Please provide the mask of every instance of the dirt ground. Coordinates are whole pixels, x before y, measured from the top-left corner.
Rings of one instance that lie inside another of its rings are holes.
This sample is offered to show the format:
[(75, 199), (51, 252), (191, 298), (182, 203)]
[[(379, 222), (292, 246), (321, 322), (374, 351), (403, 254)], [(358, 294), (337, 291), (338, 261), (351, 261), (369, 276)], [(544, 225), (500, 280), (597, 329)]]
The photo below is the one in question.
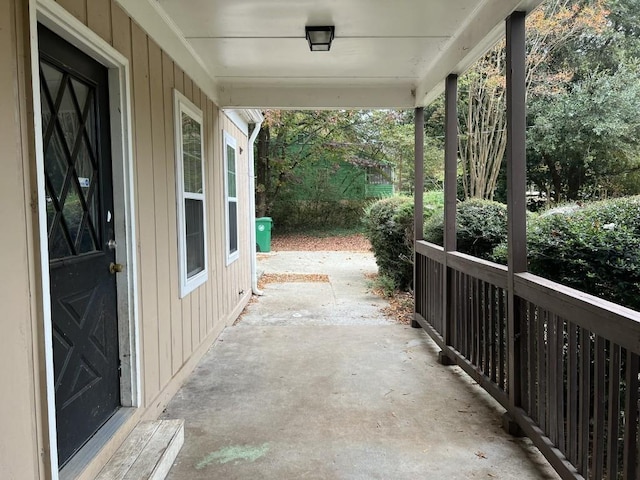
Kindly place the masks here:
[(371, 250), (371, 246), (368, 240), (361, 234), (357, 234), (341, 236), (322, 237), (299, 234), (283, 234), (279, 235), (273, 235), (271, 243), (272, 251), (342, 251), (367, 252)]

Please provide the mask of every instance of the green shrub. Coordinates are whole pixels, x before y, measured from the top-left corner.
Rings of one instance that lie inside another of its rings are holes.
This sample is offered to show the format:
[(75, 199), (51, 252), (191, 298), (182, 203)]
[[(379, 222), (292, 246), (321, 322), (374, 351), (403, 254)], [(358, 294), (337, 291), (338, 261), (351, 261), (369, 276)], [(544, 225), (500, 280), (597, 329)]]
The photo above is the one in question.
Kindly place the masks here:
[(379, 291), (384, 298), (389, 298), (393, 297), (396, 292), (397, 287), (394, 279), (386, 275), (379, 275), (369, 283), (369, 289)]
[(365, 200), (306, 201), (283, 198), (273, 206), (271, 213), (274, 227), (280, 232), (315, 230), (330, 230), (338, 228), (352, 228), (360, 223), (362, 212), (366, 204)]
[[(561, 207), (530, 219), (527, 232), (529, 271), (546, 278), (640, 311), (640, 196), (619, 199), (594, 202), (582, 207)], [(506, 261), (507, 253), (504, 244), (495, 249), (494, 255), (497, 261)]]
[(379, 200), (373, 203), (366, 209), (364, 214), (365, 234), (371, 243), (379, 270), (380, 275), (388, 277), (393, 280), (397, 288), (405, 288), (411, 285), (413, 276), (412, 255), (412, 245), (406, 240), (413, 237), (413, 199), (409, 197), (402, 197), (398, 196)]
[[(363, 221), (365, 229), (365, 234), (371, 243), (379, 270), (380, 275), (392, 279), (396, 287), (400, 289), (406, 289), (411, 287), (413, 279), (413, 250), (414, 228), (414, 198), (403, 196), (397, 196), (378, 200), (365, 208)], [(431, 193), (427, 192), (424, 198), (429, 200), (424, 204), (424, 218), (428, 219), (442, 207), (442, 192)]]
[[(472, 199), (457, 204), (457, 250), (464, 253), (485, 259), (492, 259), (493, 250), (507, 237), (507, 209), (506, 205), (496, 202), (486, 200)], [(443, 245), (444, 225), (444, 213), (440, 211), (432, 216), (429, 221), (425, 222), (424, 235), (425, 240), (439, 245)]]

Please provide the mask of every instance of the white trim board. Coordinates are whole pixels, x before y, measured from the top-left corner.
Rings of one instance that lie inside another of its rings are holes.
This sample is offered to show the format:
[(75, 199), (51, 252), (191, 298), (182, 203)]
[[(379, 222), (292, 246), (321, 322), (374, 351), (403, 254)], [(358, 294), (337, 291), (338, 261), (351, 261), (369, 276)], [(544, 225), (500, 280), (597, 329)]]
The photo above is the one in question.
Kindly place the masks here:
[(248, 137), (248, 123), (246, 119), (241, 116), (238, 110), (232, 109), (223, 109), (223, 112), (232, 123)]
[[(224, 196), (225, 224), (225, 265), (229, 266), (239, 258), (240, 254), (240, 220), (238, 204), (238, 166), (239, 162), (238, 147), (238, 142), (235, 136), (223, 129), (223, 156)], [(230, 238), (231, 228), (229, 212), (229, 204), (230, 198), (235, 200), (236, 206), (236, 250), (233, 252), (230, 251)], [(229, 192), (228, 158), (227, 149), (228, 145), (232, 147), (234, 151), (235, 181), (235, 196), (230, 197)]]
[[(141, 394), (138, 321), (138, 297), (133, 168), (130, 71), (128, 60), (53, 0), (29, 0), (31, 53), (31, 72), (39, 72), (39, 58), (37, 24), (42, 24), (105, 66), (109, 69), (109, 86), (114, 199), (114, 210), (124, 214), (115, 216), (116, 242), (121, 246), (116, 255), (116, 260), (126, 265), (125, 273), (117, 277), (117, 299), (120, 358), (122, 363), (121, 400), (123, 407), (135, 407), (139, 405)], [(40, 85), (39, 75), (34, 74), (31, 79), (34, 107), (34, 129), (37, 191), (38, 195), (38, 234), (41, 247), (40, 253), (43, 323), (43, 333), (45, 365), (49, 463), (52, 480), (60, 479), (57, 451), (52, 333), (52, 321), (51, 317), (49, 263), (45, 190), (43, 145), (42, 140)]]
[(204, 63), (184, 37), (182, 33), (171, 19), (156, 1), (140, 0), (115, 0), (145, 31), (172, 59), (188, 75), (192, 78), (200, 89), (205, 92), (214, 103), (218, 103), (217, 87), (212, 72), (209, 72)]
[(262, 112), (258, 109), (222, 109), (223, 113), (228, 117), (230, 121), (248, 137), (249, 135), (249, 124), (261, 124), (264, 119)]
[[(208, 281), (209, 266), (208, 261), (208, 246), (207, 203), (205, 143), (203, 113), (200, 109), (177, 90), (173, 88), (174, 114), (174, 121), (176, 184), (176, 200), (178, 243), (178, 262), (180, 281), (180, 298), (183, 298), (200, 286)], [(202, 226), (204, 233), (204, 269), (193, 276), (189, 278), (187, 269), (188, 261), (187, 257), (188, 253), (186, 235), (186, 221), (185, 202), (186, 198), (202, 202)], [(202, 188), (202, 192), (186, 192), (184, 184), (184, 145), (182, 115), (184, 113), (198, 123), (200, 128), (200, 161)]]

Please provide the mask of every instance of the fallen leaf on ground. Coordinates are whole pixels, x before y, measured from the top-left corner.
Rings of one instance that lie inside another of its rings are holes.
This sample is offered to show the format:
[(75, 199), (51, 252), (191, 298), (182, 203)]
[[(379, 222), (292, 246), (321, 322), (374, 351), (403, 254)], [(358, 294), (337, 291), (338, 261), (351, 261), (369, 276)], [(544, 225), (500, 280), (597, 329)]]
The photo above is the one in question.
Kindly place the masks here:
[(327, 237), (322, 237), (300, 234), (276, 234), (272, 236), (271, 246), (273, 251), (340, 251), (367, 252), (371, 250), (370, 242), (361, 234)]
[(329, 283), (329, 276), (325, 274), (306, 274), (292, 273), (270, 274), (266, 273), (261, 276), (258, 283), (258, 286), (261, 290), (267, 283), (298, 283), (302, 282), (311, 283)]
[(476, 456), (480, 458), (485, 459), (487, 458), (485, 454), (486, 453), (484, 453), (480, 451), (479, 451), (475, 453)]
[(387, 300), (390, 305), (381, 308), (382, 313), (387, 317), (396, 321), (401, 324), (408, 325), (413, 320), (414, 308), (414, 298), (412, 292), (395, 291), (392, 296), (386, 295), (384, 291), (380, 288), (375, 287), (375, 280), (379, 275), (376, 273), (365, 273), (364, 277), (374, 285), (370, 287), (370, 291), (376, 295)]

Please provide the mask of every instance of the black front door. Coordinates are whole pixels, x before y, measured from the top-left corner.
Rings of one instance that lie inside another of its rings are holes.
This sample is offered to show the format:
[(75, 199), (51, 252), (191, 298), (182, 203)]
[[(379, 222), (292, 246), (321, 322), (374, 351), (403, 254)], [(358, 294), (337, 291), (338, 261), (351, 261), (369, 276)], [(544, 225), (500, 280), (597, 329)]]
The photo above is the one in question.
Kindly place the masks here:
[(42, 127), (46, 189), (51, 307), (52, 313), (58, 454), (61, 467), (90, 438), (120, 406), (119, 365), (115, 274), (111, 273), (110, 264), (115, 261), (114, 226), (113, 192), (110, 154), (108, 80), (107, 69), (44, 27), (39, 26)]

